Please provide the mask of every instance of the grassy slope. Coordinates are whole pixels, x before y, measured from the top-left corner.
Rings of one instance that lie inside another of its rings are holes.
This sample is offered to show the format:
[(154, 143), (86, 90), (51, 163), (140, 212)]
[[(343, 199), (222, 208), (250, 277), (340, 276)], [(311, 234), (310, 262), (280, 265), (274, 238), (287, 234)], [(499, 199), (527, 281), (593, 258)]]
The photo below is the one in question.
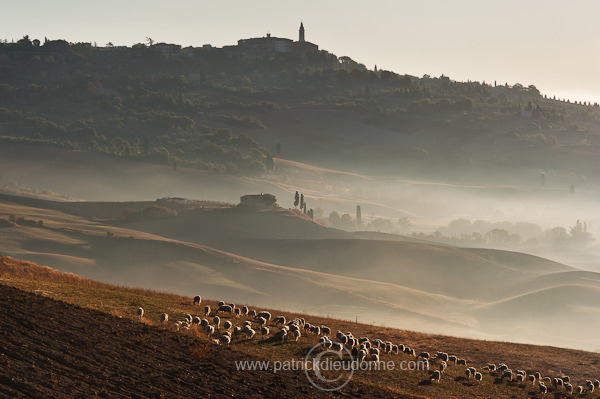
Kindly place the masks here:
[[(418, 351), (433, 351), (440, 350), (456, 354), (468, 360), (469, 364), (479, 368), (489, 362), (505, 362), (515, 369), (524, 369), (530, 372), (539, 371), (544, 375), (570, 375), (575, 384), (583, 384), (584, 380), (596, 378), (600, 373), (600, 355), (593, 353), (558, 348), (461, 339), (447, 336), (429, 335), (407, 331), (311, 316), (306, 316), (309, 322), (331, 326), (332, 330), (352, 331), (355, 336), (367, 336), (410, 345)], [(193, 306), (190, 297), (130, 288), (111, 286), (2, 256), (0, 260), (0, 284), (12, 286), (48, 297), (133, 320), (138, 306), (142, 306), (146, 311), (145, 324), (159, 325), (158, 318), (162, 312), (168, 312), (173, 320), (182, 318), (187, 313), (198, 314), (199, 310)], [(404, 394), (409, 397), (450, 398), (521, 398), (540, 397), (530, 385), (503, 382), (486, 372), (482, 384), (478, 385), (463, 380), (464, 366), (450, 366), (439, 385), (425, 383), (426, 374), (419, 372), (393, 371), (383, 372), (357, 372), (349, 386), (341, 395), (372, 389), (387, 389), (389, 398)], [(298, 343), (290, 342), (283, 344), (267, 340), (234, 340), (231, 350), (248, 358), (254, 358), (287, 360), (291, 357), (300, 359), (308, 348), (316, 342), (316, 337), (303, 336)], [(397, 361), (411, 359), (403, 355), (383, 355), (383, 359)], [(271, 310), (273, 314), (282, 314), (289, 318), (300, 316), (287, 312)], [(287, 376), (280, 382), (282, 389), (286, 386)], [(215, 305), (214, 301), (204, 299), (203, 303)], [(235, 325), (241, 324), (243, 320), (232, 319)], [(197, 339), (206, 340), (201, 333)], [(217, 353), (226, 349), (216, 348)], [(237, 378), (238, 374), (232, 374), (231, 378)], [(583, 399), (594, 396), (582, 395)], [(160, 326), (155, 333), (160, 335)]]

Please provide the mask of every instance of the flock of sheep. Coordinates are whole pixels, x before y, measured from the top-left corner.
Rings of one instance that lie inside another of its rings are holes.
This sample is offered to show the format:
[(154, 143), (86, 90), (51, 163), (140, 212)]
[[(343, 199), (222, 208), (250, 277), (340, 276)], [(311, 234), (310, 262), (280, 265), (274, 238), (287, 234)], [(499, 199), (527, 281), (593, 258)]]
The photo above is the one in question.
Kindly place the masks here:
[[(251, 340), (259, 333), (262, 339), (270, 338), (282, 342), (291, 340), (297, 341), (304, 335), (318, 337), (319, 342), (325, 349), (341, 353), (345, 349), (352, 354), (352, 358), (360, 362), (369, 361), (380, 361), (381, 354), (405, 354), (419, 360), (423, 365), (422, 369), (429, 373), (428, 382), (439, 384), (447, 368), (454, 365), (467, 367), (467, 361), (441, 351), (432, 356), (427, 352), (416, 353), (414, 349), (404, 345), (365, 337), (357, 338), (350, 332), (344, 333), (338, 330), (333, 340), (331, 336), (331, 328), (327, 326), (310, 324), (303, 317), (287, 321), (285, 316), (272, 317), (271, 313), (264, 311), (258, 312), (245, 306), (239, 307), (232, 303), (220, 301), (214, 310), (208, 305), (204, 307), (204, 317), (187, 315), (181, 320), (174, 322), (171, 326), (177, 331), (203, 331), (215, 345), (230, 345), (234, 339), (244, 338)], [(517, 382), (522, 387), (529, 383), (538, 388), (540, 393), (544, 395), (551, 391), (556, 395), (577, 395), (587, 392), (593, 392), (600, 389), (600, 380), (587, 380), (584, 386), (573, 386), (570, 376), (547, 377), (538, 372), (528, 374), (525, 370), (512, 370), (504, 363), (498, 365), (489, 363), (478, 371), (474, 366), (466, 368), (464, 379), (480, 384), (486, 373), (503, 383), (505, 380)], [(169, 315), (163, 312), (160, 316), (161, 323), (165, 324), (169, 322)], [(202, 300), (200, 296), (194, 296), (193, 304), (200, 306)], [(144, 317), (144, 309), (140, 307), (136, 313), (140, 319)], [(242, 317), (246, 319), (239, 325), (234, 325), (234, 321)], [(226, 314), (230, 316), (225, 322), (221, 317)]]

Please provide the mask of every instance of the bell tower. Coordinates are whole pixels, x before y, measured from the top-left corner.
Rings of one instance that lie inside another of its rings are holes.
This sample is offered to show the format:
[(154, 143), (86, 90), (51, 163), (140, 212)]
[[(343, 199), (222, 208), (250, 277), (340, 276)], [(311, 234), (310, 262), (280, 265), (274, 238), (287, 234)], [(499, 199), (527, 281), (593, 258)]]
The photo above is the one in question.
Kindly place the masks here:
[(303, 26), (303, 25), (302, 21), (299, 30), (299, 42), (305, 42), (305, 30)]

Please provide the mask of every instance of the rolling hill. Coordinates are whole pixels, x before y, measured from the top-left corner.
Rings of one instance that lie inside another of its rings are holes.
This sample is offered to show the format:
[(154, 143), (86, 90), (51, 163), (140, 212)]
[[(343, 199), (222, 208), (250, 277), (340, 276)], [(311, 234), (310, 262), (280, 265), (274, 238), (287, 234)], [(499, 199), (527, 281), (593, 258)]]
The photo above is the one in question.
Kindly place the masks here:
[[(465, 378), (465, 366), (449, 364), (439, 384), (431, 384), (428, 372), (416, 370), (359, 370), (353, 374), (348, 384), (339, 391), (325, 392), (310, 385), (303, 371), (273, 369), (274, 363), (303, 359), (319, 337), (304, 333), (298, 341), (259, 337), (252, 340), (234, 336), (230, 346), (215, 346), (203, 332), (193, 330), (176, 332), (171, 325), (161, 325), (158, 316), (167, 311), (171, 321), (182, 319), (186, 313), (202, 313), (189, 296), (105, 284), (7, 257), (0, 257), (0, 309), (5, 316), (0, 319), (2, 342), (0, 377), (0, 393), (8, 397), (55, 397), (96, 395), (102, 397), (187, 397), (201, 394), (214, 397), (291, 397), (440, 398), (543, 398), (536, 386), (500, 378), (500, 374), (484, 370), (483, 365), (502, 362), (531, 374), (537, 371), (544, 376), (569, 376), (576, 387), (600, 374), (600, 356), (596, 353), (561, 348), (464, 339), (443, 335), (433, 335), (265, 308), (258, 308), (291, 319), (302, 316), (311, 323), (330, 326), (332, 330), (351, 331), (354, 335), (409, 345), (418, 352), (444, 351), (464, 359), (483, 373), (481, 384)], [(404, 354), (382, 353), (381, 359), (397, 365), (415, 358)], [(271, 362), (262, 370), (240, 370), (240, 362)], [(240, 324), (246, 319), (223, 315), (221, 319)], [(142, 321), (138, 320), (136, 310), (141, 305), (146, 311)], [(216, 301), (204, 297), (202, 303), (215, 307)], [(550, 394), (563, 395), (561, 391), (550, 386)], [(593, 394), (585, 392), (580, 398), (593, 398)], [(278, 328), (269, 322), (272, 332)], [(436, 368), (439, 361), (432, 361)]]
[[(600, 286), (597, 273), (585, 272), (538, 257), (506, 251), (460, 248), (421, 242), (404, 241), (400, 236), (386, 240), (377, 234), (346, 232), (321, 226), (294, 211), (280, 210), (254, 211), (209, 202), (159, 201), (161, 205), (178, 209), (178, 214), (159, 219), (128, 222), (112, 219), (125, 209), (152, 206), (157, 202), (114, 203), (61, 202), (6, 196), (2, 196), (0, 216), (19, 215), (28, 220), (43, 220), (43, 225), (10, 224), (0, 230), (0, 252), (109, 283), (171, 291), (192, 296), (198, 289), (213, 297), (222, 297), (266, 307), (275, 300), (284, 309), (438, 333), (594, 349), (599, 345), (592, 331), (575, 333), (567, 328), (547, 329), (548, 323), (558, 315), (570, 324), (588, 323), (589, 312), (597, 312), (596, 293)], [(581, 287), (579, 295), (571, 295), (574, 286)]]

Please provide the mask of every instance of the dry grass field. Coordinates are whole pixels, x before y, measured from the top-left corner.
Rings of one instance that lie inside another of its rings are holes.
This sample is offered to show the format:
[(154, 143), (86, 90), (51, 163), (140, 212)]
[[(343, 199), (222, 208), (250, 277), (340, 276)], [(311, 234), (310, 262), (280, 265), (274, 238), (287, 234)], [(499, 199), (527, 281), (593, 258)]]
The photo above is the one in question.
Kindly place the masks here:
[[(348, 385), (339, 392), (331, 394), (315, 389), (307, 383), (302, 372), (235, 371), (235, 361), (254, 360), (285, 361), (291, 359), (301, 360), (319, 338), (305, 333), (298, 341), (256, 337), (252, 340), (234, 337), (230, 347), (214, 345), (202, 331), (175, 332), (171, 323), (161, 324), (159, 318), (163, 312), (169, 313), (171, 322), (180, 320), (187, 314), (203, 316), (203, 306), (207, 304), (215, 309), (216, 299), (229, 300), (225, 298), (203, 299), (202, 307), (194, 306), (191, 297), (134, 288), (127, 288), (101, 283), (3, 256), (0, 260), (0, 278), (3, 333), (1, 363), (6, 366), (0, 372), (0, 391), (9, 397), (60, 397), (81, 378), (87, 383), (72, 393), (72, 397), (182, 397), (192, 392), (212, 395), (218, 397), (247, 395), (251, 397), (392, 397), (417, 398), (541, 398), (536, 386), (501, 379), (497, 374), (481, 370), (488, 363), (505, 363), (513, 369), (555, 377), (569, 375), (574, 385), (584, 385), (586, 380), (600, 376), (600, 355), (596, 353), (550, 347), (475, 340), (427, 334), (313, 316), (303, 316), (312, 324), (329, 326), (332, 331), (352, 332), (356, 337), (367, 337), (411, 346), (417, 353), (443, 351), (466, 359), (468, 364), (483, 372), (481, 385), (465, 378), (465, 366), (451, 364), (443, 374), (440, 384), (431, 384), (425, 371), (357, 371)], [(398, 362), (415, 359), (409, 355), (383, 354), (381, 360)], [(272, 309), (261, 309), (292, 319), (303, 315), (278, 310), (275, 300)], [(222, 315), (222, 319), (239, 326), (248, 318)], [(550, 394), (560, 398), (576, 397), (550, 387)], [(145, 310), (144, 318), (139, 322), (136, 311), (141, 305)], [(581, 398), (598, 397), (586, 392)], [(277, 328), (269, 323), (272, 333)]]

